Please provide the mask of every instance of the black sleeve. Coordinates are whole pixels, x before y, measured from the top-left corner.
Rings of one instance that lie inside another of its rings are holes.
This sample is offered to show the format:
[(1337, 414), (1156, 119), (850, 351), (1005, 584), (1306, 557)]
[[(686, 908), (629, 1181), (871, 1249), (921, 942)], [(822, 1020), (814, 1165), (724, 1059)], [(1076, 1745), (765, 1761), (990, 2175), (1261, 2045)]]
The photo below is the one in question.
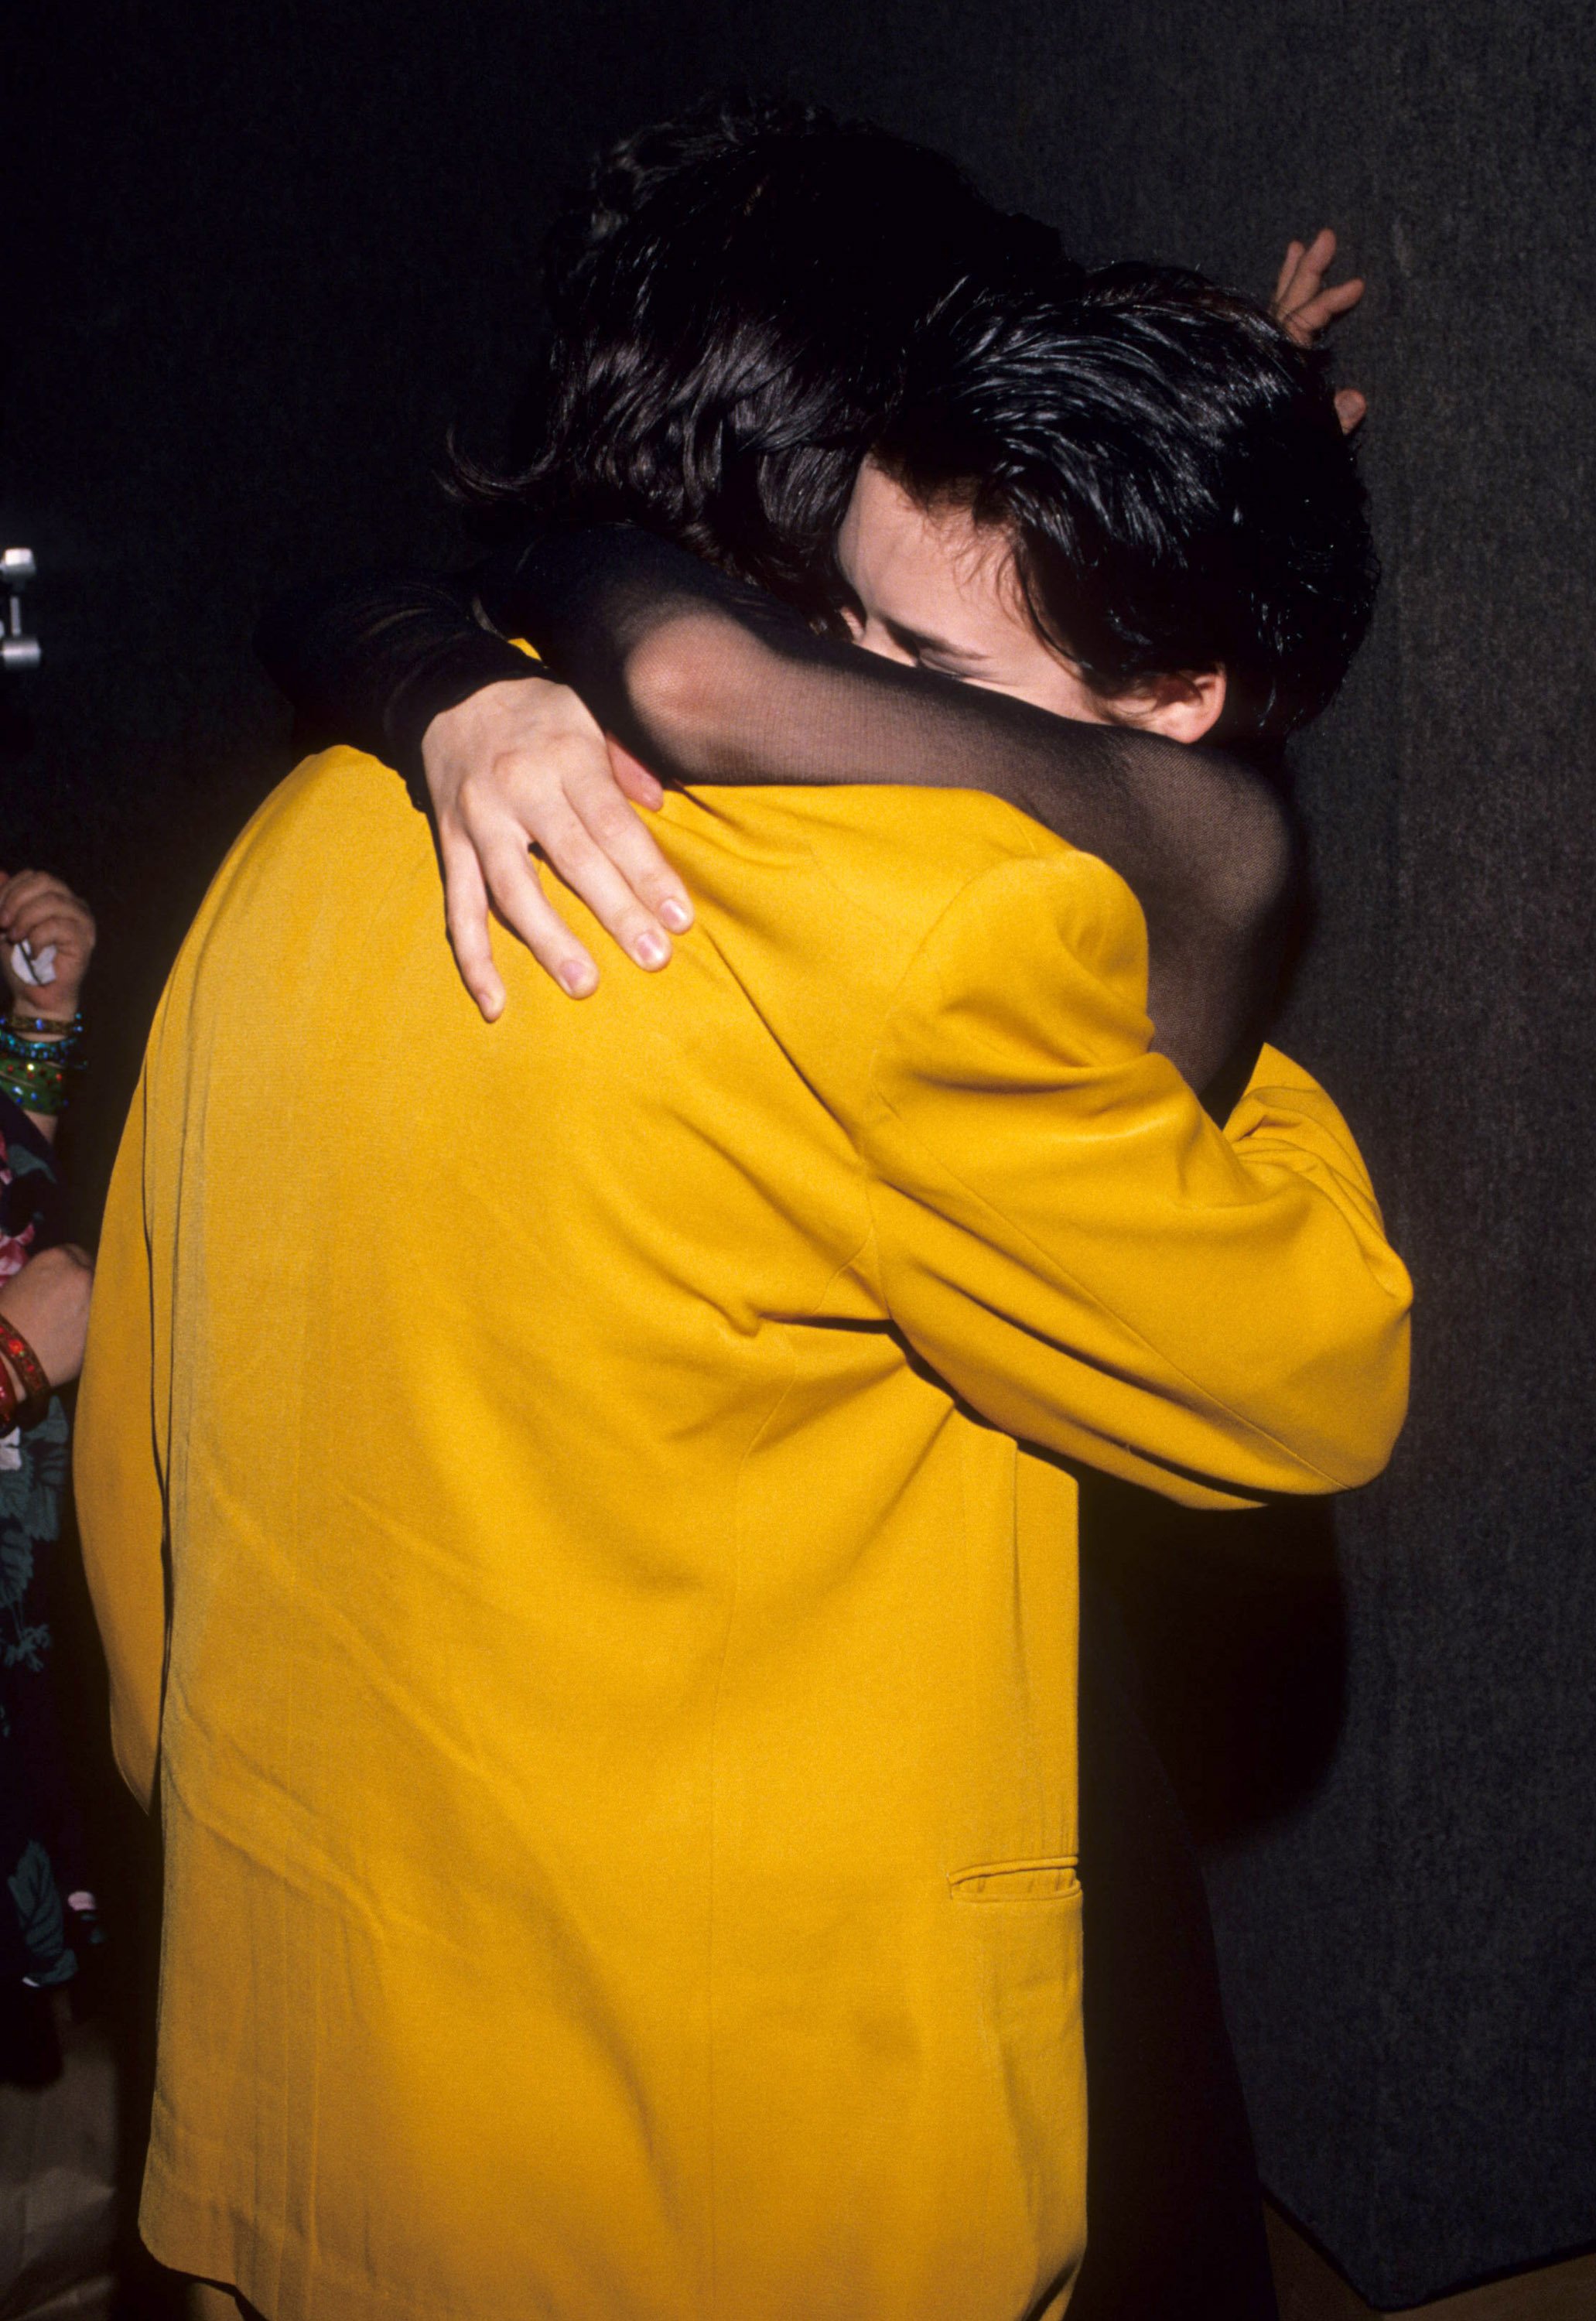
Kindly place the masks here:
[(422, 740), (433, 718), (494, 682), (541, 678), (549, 673), (512, 646), (488, 623), (480, 605), (478, 573), (446, 576), (400, 573), (363, 575), (297, 591), (272, 605), (256, 633), (255, 645), (261, 662), (295, 707), (296, 737), (307, 750), (347, 742), (399, 769), (417, 806), (425, 812), (428, 803), (421, 757)]
[(479, 574), (482, 602), (497, 626), (527, 636), (606, 726), (662, 776), (693, 783), (903, 784), (978, 788), (1000, 796), (1119, 872), (1142, 904), (1150, 932), (1150, 1005), (1161, 1047), (1203, 1088), (1254, 1046), (1274, 988), (1294, 858), (1290, 826), (1278, 797), (1257, 772), (1224, 754), (1124, 727), (1074, 723), (1006, 696), (820, 639), (775, 599), (725, 578), (697, 557), (630, 526), (547, 530)]
[[(375, 574), (299, 592), (272, 607), (257, 637), (262, 660), (294, 704), (308, 747), (342, 739), (397, 767), (425, 811), (420, 742), (432, 718), (491, 682), (555, 675), (574, 685), (601, 722), (663, 775), (699, 783), (904, 784), (980, 788), (1003, 797), (1119, 871), (1138, 898), (1149, 924), (1151, 1007), (1161, 1044), (1199, 1088), (1227, 1090), (1245, 1071), (1278, 983), (1281, 949), (1298, 882), (1288, 823), (1269, 787), (1224, 754), (1117, 727), (1073, 723), (996, 693), (816, 638), (798, 616), (761, 592), (733, 584), (694, 556), (627, 526), (550, 531), (461, 576)], [(533, 663), (505, 640), (524, 634), (546, 658)]]

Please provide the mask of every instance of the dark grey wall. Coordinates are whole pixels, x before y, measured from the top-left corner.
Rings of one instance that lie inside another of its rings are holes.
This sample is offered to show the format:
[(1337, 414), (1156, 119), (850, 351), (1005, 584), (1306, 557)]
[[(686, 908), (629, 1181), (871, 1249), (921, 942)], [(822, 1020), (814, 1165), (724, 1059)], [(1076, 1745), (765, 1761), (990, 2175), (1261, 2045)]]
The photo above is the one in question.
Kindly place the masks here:
[[(38, 607), (51, 650), (31, 733), (13, 724), (5, 849), (59, 860), (105, 906), (109, 924), (107, 1100), (196, 887), (272, 767), (281, 729), (243, 654), (254, 605), (278, 578), (441, 541), (424, 477), (446, 416), (493, 408), (515, 370), (529, 244), (588, 141), (731, 77), (787, 82), (956, 150), (995, 191), (1059, 219), (1085, 254), (1145, 250), (1263, 286), (1287, 233), (1332, 221), (1372, 286), (1344, 360), (1373, 400), (1366, 458), (1389, 578), (1378, 628), (1347, 695), (1302, 754), (1322, 872), (1323, 927), (1290, 1014), (1290, 1041), (1340, 1094), (1367, 1145), (1420, 1291), (1415, 1417), (1390, 1478), (1339, 1515), (1334, 1561), (1312, 1538), (1279, 1545), (1273, 1577), (1178, 1528), (1164, 1544), (1169, 1735), (1206, 1825), (1227, 1984), (1269, 2184), (1380, 2305), (1596, 2241), (1595, 1561), (1591, 1496), (1592, 1252), (1586, 1154), (1596, 1121), (1587, 933), (1596, 831), (1590, 523), (1596, 348), (1588, 259), (1596, 18), (1559, 0), (1117, 0), (1115, 5), (714, 5), (669, 20), (636, 5), (363, 5), (278, 7), (239, 32), (187, 8), (83, 6), (13, 28), (7, 47), (53, 114), (20, 171), (31, 211), (8, 231), (14, 347), (4, 389), (0, 512), (48, 557)], [(1211, 1767), (1242, 1735), (1252, 1802), (1218, 1801)]]
[(521, 376), (540, 238), (564, 187), (583, 174), (595, 142), (700, 92), (708, 69), (684, 32), (630, 0), (581, 0), (567, 10), (407, 0), (276, 0), (268, 10), (182, 0), (84, 0), (72, 9), (8, 12), (0, 86), (7, 192), (5, 305), (0, 309), (0, 528), (35, 547), (42, 569), (32, 608), (47, 654), (38, 679), (0, 687), (1, 864), (48, 858), (99, 907), (103, 949), (92, 992), (103, 1102), (78, 1125), (79, 1179), (97, 1183), (169, 955), (232, 833), (286, 762), (287, 715), (250, 659), (249, 638), (263, 602), (296, 573), (457, 547), (434, 476), (450, 422), (491, 423)]
[(1213, 1861), (1212, 1883), (1230, 1996), (1268, 2181), (1379, 2304), (1397, 2304), (1596, 2238), (1596, 1523), (1591, 1506), (1593, 1241), (1586, 1148), (1596, 1116), (1590, 914), (1596, 886), (1591, 490), (1596, 430), (1596, 332), (1576, 281), (1596, 190), (1590, 130), (1596, 18), (1562, 5), (1141, 4), (1031, 23), (1012, 85), (1029, 98), (1011, 184), (1064, 201), (1094, 247), (1147, 247), (1257, 280), (1281, 229), (1333, 220), (1372, 283), (1345, 362), (1373, 396), (1367, 463), (1390, 578), (1381, 624), (1349, 697), (1302, 756), (1324, 878), (1324, 931), (1290, 1019), (1290, 1036), (1343, 1097), (1367, 1141), (1419, 1291), (1414, 1419), (1390, 1479), (1340, 1516), (1345, 1631), (1345, 1720), (1324, 1779), (1307, 1803)]

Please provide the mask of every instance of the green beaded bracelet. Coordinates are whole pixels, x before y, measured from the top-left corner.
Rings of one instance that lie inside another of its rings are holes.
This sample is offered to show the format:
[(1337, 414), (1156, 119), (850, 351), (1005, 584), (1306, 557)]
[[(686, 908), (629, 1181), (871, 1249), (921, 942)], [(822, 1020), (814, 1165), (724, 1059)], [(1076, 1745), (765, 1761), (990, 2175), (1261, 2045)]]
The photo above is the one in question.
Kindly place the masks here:
[(64, 1071), (52, 1070), (0, 1057), (0, 1091), (6, 1093), (24, 1109), (48, 1115), (58, 1115), (65, 1109), (68, 1098)]

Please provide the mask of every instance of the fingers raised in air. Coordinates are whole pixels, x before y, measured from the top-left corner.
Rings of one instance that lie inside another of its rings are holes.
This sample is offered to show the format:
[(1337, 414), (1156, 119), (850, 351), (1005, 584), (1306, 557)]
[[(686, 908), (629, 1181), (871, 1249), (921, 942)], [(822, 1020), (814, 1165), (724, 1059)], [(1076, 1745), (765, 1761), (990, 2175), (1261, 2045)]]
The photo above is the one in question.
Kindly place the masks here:
[(1365, 286), (1361, 277), (1327, 287), (1325, 278), (1336, 256), (1337, 242), (1333, 230), (1323, 229), (1307, 244), (1294, 240), (1289, 243), (1277, 281), (1271, 308), (1276, 320), (1299, 344), (1309, 345), (1338, 316), (1354, 307), (1362, 298)]

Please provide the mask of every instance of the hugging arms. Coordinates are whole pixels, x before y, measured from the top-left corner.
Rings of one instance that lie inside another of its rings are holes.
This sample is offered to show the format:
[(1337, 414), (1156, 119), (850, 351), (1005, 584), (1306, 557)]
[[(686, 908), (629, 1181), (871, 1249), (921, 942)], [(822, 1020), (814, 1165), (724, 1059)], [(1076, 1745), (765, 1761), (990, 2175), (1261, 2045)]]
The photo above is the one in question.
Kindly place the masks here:
[[(1274, 989), (1292, 893), (1292, 840), (1278, 788), (1258, 765), (1332, 693), (1366, 619), (1373, 569), (1356, 477), (1316, 365), (1254, 310), (1190, 278), (1124, 268), (1089, 277), (1053, 270), (946, 296), (886, 407), (857, 424), (852, 448), (796, 457), (755, 397), (725, 414), (700, 376), (670, 382), (695, 426), (716, 409), (720, 464), (696, 508), (657, 507), (635, 473), (654, 444), (570, 441), (515, 512), (517, 541), (461, 578), (387, 578), (302, 596), (267, 623), (265, 654), (317, 740), (347, 739), (402, 767), (435, 816), (457, 958), (486, 1014), (503, 1004), (487, 935), (487, 899), (576, 997), (597, 980), (593, 956), (543, 893), (526, 851), (529, 840), (640, 966), (662, 965), (691, 900), (624, 799), (658, 801), (652, 771), (695, 782), (905, 783), (989, 788), (1120, 871), (1144, 906), (1150, 942), (1150, 1006), (1161, 1044), (1200, 1088), (1246, 1052)], [(1281, 285), (1307, 331), (1359, 287), (1323, 291), (1324, 237)], [(588, 315), (562, 360), (596, 363), (606, 317)], [(555, 509), (636, 522), (583, 532), (547, 521)], [(766, 338), (793, 337), (788, 313), (762, 322)], [(505, 638), (524, 636), (543, 658), (532, 665)], [(915, 606), (941, 604), (935, 635)], [(1038, 438), (1062, 450), (1021, 459)], [(832, 323), (801, 317), (813, 341)]]

